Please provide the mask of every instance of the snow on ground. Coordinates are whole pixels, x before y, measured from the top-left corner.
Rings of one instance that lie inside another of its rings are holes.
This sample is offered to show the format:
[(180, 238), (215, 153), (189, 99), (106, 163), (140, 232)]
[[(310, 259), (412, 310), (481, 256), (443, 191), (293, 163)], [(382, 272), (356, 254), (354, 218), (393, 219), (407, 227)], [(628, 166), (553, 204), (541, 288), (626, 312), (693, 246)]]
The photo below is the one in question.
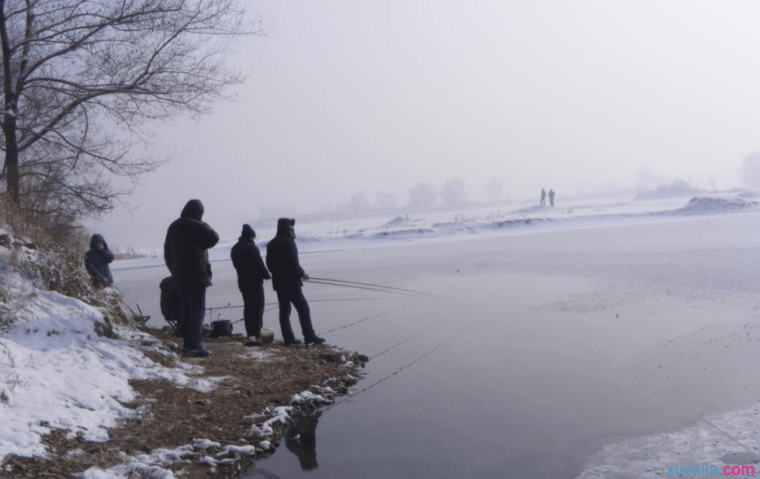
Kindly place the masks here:
[[(750, 212), (760, 211), (760, 200), (754, 192), (742, 192), (675, 198), (654, 201), (610, 200), (561, 205), (555, 207), (531, 205), (509, 210), (495, 208), (482, 208), (401, 216), (392, 218), (380, 217), (304, 223), (298, 221), (296, 225), (299, 247), (304, 251), (334, 247), (338, 248), (375, 247), (384, 244), (394, 244), (398, 241), (422, 241), (454, 239), (463, 235), (478, 235), (529, 234), (541, 229), (569, 229), (616, 225), (636, 224), (642, 222), (669, 221), (686, 216)], [(238, 238), (222, 238), (219, 245), (210, 251), (214, 260), (226, 260), (229, 256), (229, 250)], [(264, 247), (273, 234), (261, 225), (255, 225), (264, 232), (259, 235), (259, 245)], [(122, 267), (129, 267), (148, 264), (149, 260), (143, 259)], [(208, 221), (213, 225), (213, 218), (209, 216)]]
[[(0, 336), (0, 427), (0, 462), (8, 453), (23, 456), (44, 455), (46, 450), (40, 438), (54, 429), (66, 430), (70, 437), (79, 434), (88, 441), (103, 441), (108, 439), (106, 429), (115, 425), (118, 419), (131, 417), (144, 411), (127, 408), (122, 404), (134, 400), (135, 394), (127, 382), (131, 379), (165, 379), (182, 386), (205, 390), (213, 388), (217, 378), (199, 378), (202, 369), (187, 365), (180, 369), (168, 369), (148, 359), (138, 348), (157, 350), (156, 340), (150, 335), (123, 328), (115, 330), (123, 339), (117, 340), (99, 336), (98, 331), (103, 327), (104, 317), (101, 311), (78, 300), (38, 288), (39, 278), (30, 278), (18, 270), (15, 260), (9, 261), (11, 250), (0, 246), (0, 317), (8, 327)], [(37, 252), (25, 251), (32, 258)]]

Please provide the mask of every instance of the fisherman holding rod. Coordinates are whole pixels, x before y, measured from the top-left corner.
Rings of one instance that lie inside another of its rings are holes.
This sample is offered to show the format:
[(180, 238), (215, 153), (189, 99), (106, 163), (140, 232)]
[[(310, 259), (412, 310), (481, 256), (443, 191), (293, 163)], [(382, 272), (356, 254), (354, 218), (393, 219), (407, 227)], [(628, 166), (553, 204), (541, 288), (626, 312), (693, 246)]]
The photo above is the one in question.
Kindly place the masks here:
[(265, 297), (263, 285), (264, 280), (271, 279), (270, 273), (265, 266), (260, 254), (259, 250), (254, 241), (256, 237), (255, 230), (249, 225), (245, 223), (237, 244), (231, 248), (231, 259), (237, 273), (239, 290), (242, 294), (244, 303), (244, 317), (246, 332), (249, 339), (244, 346), (260, 346), (261, 330), (263, 326), (263, 316), (265, 304)]
[(272, 276), (272, 285), (278, 296), (279, 310), (279, 320), (284, 346), (302, 344), (300, 340), (296, 339), (290, 324), (291, 302), (297, 311), (305, 344), (316, 344), (325, 343), (324, 339), (317, 336), (312, 326), (309, 306), (302, 292), (303, 280), (310, 279), (299, 263), (297, 247), (295, 243), (294, 219), (280, 218), (278, 222), (276, 236), (267, 244), (266, 264)]

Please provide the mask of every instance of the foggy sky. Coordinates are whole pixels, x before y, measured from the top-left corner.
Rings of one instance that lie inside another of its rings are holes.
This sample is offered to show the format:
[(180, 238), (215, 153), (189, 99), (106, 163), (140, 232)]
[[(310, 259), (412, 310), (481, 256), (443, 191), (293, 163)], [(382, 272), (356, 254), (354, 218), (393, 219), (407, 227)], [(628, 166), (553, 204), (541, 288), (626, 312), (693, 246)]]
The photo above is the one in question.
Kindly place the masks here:
[(249, 15), (267, 25), (268, 35), (241, 43), (230, 61), (250, 75), (233, 102), (220, 104), (197, 123), (182, 119), (171, 125), (156, 125), (155, 153), (178, 157), (145, 179), (126, 200), (135, 209), (130, 216), (120, 207), (93, 227), (105, 233), (134, 225), (165, 224), (176, 218), (187, 199), (200, 198), (206, 205), (207, 218), (238, 222), (254, 220), (265, 210), (291, 215), (335, 207), (361, 189), (372, 202), (379, 191), (393, 194), (399, 206), (406, 203), (409, 188), (422, 181), (439, 186), (448, 178), (463, 177), (470, 199), (484, 199), (483, 188), (492, 176), (504, 180), (504, 196), (514, 199), (535, 196), (542, 187), (566, 195), (611, 186), (634, 186), (640, 169), (648, 169), (665, 178), (682, 178), (707, 188), (709, 178), (717, 178), (717, 187), (737, 186), (742, 157), (760, 148), (760, 28), (760, 4), (752, 1), (533, 1), (271, 1), (246, 1)]

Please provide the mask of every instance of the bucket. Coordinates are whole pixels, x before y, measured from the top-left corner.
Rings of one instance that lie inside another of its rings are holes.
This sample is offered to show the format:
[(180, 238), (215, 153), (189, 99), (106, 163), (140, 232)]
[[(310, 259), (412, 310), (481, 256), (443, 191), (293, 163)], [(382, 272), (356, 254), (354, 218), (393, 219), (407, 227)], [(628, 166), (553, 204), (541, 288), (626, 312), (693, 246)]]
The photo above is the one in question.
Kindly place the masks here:
[(266, 329), (266, 328), (261, 330), (261, 340), (262, 344), (271, 344), (273, 343), (274, 335), (274, 331), (271, 329)]
[(210, 337), (214, 338), (219, 337), (231, 336), (233, 328), (230, 320), (218, 320), (211, 323), (212, 327), (212, 331)]

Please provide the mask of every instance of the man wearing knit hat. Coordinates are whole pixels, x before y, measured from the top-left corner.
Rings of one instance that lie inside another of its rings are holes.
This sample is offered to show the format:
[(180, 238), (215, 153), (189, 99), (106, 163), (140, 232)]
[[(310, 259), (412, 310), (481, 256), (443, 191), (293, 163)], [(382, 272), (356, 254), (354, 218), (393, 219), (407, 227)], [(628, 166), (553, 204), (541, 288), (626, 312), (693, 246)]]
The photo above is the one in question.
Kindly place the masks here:
[(244, 303), (244, 319), (246, 332), (249, 339), (245, 346), (261, 346), (260, 337), (263, 322), (263, 316), (265, 301), (263, 282), (272, 278), (263, 261), (259, 250), (254, 242), (255, 232), (250, 225), (244, 224), (241, 235), (231, 250), (231, 260), (237, 272), (239, 289), (242, 294)]
[(302, 280), (310, 279), (298, 262), (298, 252), (295, 242), (294, 219), (286, 218), (279, 218), (277, 228), (277, 234), (267, 245), (266, 263), (273, 276), (273, 287), (277, 293), (279, 306), (279, 318), (283, 342), (286, 347), (303, 343), (295, 337), (290, 324), (291, 303), (298, 313), (299, 320), (306, 344), (316, 344), (325, 343), (324, 339), (317, 336), (313, 329), (310, 314), (310, 309), (302, 291)]

